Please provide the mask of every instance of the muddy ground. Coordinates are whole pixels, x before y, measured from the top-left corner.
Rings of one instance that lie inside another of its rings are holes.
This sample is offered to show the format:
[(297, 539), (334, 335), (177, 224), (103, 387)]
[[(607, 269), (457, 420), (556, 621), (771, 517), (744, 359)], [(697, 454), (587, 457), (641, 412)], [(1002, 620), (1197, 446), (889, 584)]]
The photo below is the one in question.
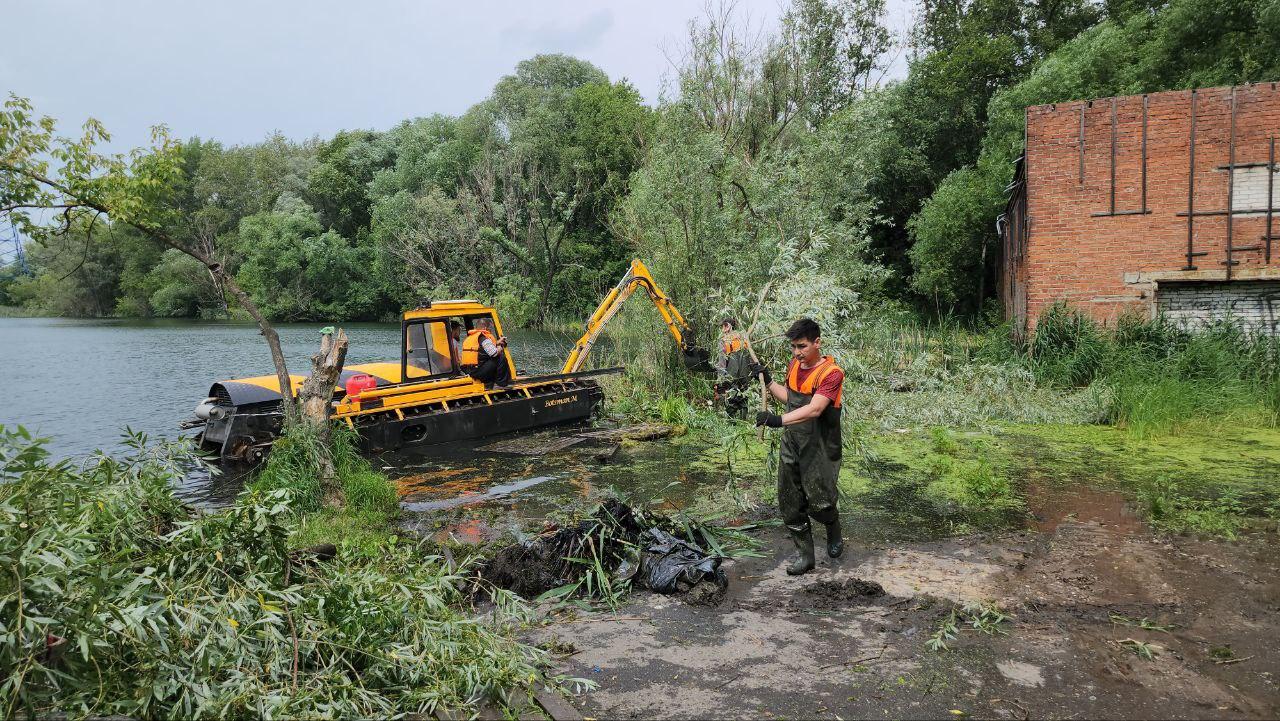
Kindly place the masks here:
[[(1083, 489), (1030, 495), (1035, 527), (1026, 531), (921, 542), (872, 543), (853, 530), (843, 559), (821, 557), (818, 570), (797, 579), (786, 576), (782, 567), (790, 544), (779, 531), (762, 535), (766, 557), (726, 562), (730, 588), (718, 605), (640, 592), (616, 612), (561, 618), (535, 631), (535, 639), (559, 650), (557, 671), (599, 684), (571, 700), (585, 716), (601, 718), (954, 718), (964, 715), (1001, 718), (1269, 718), (1280, 716), (1280, 562), (1273, 536), (1252, 536), (1232, 543), (1154, 536), (1127, 510), (1122, 496)], [(946, 651), (930, 651), (925, 644), (955, 604), (993, 601), (1012, 617), (999, 636), (964, 630)], [(1142, 658), (1128, 639), (1146, 644), (1154, 658)]]

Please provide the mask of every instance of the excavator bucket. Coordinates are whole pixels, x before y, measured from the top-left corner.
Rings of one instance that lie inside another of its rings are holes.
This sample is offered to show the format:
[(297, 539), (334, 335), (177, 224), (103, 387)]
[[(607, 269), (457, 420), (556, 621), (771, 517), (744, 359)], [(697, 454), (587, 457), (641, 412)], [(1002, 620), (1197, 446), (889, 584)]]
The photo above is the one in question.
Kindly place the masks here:
[(694, 373), (709, 373), (713, 371), (710, 361), (711, 355), (710, 351), (697, 345), (695, 331), (691, 328), (686, 328), (684, 333), (681, 351), (684, 364), (687, 370)]
[(712, 371), (710, 363), (710, 352), (704, 348), (696, 347), (686, 347), (682, 349), (682, 354), (685, 366), (690, 372), (699, 373), (708, 373)]

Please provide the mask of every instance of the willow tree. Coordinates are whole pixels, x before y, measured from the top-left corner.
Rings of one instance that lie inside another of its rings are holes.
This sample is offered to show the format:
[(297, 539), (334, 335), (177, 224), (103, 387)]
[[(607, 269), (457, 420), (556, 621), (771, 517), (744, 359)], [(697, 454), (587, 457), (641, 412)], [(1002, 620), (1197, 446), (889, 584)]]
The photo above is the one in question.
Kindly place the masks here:
[[(321, 355), (314, 359), (316, 382), (305, 383), (301, 393), (303, 412), (291, 391), (290, 377), (277, 333), (256, 303), (228, 271), (225, 254), (192, 224), (197, 220), (180, 211), (174, 199), (186, 181), (180, 144), (171, 138), (163, 126), (153, 129), (151, 147), (124, 154), (103, 153), (99, 146), (110, 139), (103, 125), (91, 118), (84, 123), (80, 137), (57, 136), (55, 119), (36, 114), (29, 100), (11, 95), (0, 111), (0, 220), (7, 220), (38, 243), (77, 236), (87, 250), (112, 223), (128, 225), (162, 247), (175, 249), (201, 263), (213, 278), (255, 320), (269, 348), (281, 391), (282, 410), (289, 425), (305, 418), (326, 429), (329, 399), (347, 344), (341, 333), (326, 342)], [(309, 394), (324, 398), (322, 403), (305, 402)]]

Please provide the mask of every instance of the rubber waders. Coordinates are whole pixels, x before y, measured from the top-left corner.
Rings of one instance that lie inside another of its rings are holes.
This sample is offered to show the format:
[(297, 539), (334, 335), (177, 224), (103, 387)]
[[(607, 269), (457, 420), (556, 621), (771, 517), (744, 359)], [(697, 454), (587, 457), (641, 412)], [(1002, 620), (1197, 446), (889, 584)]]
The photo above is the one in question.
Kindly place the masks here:
[(801, 575), (813, 569), (816, 563), (815, 559), (814, 544), (810, 526), (806, 523), (802, 528), (788, 527), (797, 552), (796, 556), (786, 568), (787, 575)]
[(815, 514), (815, 518), (823, 524), (826, 530), (827, 540), (827, 555), (831, 558), (840, 558), (844, 547), (842, 536), (840, 520), (838, 513), (835, 509), (828, 509), (819, 514)]

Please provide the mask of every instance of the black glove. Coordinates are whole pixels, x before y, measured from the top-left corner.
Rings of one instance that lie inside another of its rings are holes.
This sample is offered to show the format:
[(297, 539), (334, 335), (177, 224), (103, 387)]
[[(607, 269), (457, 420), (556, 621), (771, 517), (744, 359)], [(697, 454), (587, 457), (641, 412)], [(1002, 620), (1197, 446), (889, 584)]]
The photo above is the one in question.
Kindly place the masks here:
[(763, 364), (757, 362), (750, 365), (750, 371), (752, 375), (761, 377), (766, 386), (772, 383), (772, 380), (770, 372)]
[(781, 428), (783, 424), (781, 416), (767, 411), (759, 411), (756, 417), (756, 426), (765, 426), (773, 428)]

